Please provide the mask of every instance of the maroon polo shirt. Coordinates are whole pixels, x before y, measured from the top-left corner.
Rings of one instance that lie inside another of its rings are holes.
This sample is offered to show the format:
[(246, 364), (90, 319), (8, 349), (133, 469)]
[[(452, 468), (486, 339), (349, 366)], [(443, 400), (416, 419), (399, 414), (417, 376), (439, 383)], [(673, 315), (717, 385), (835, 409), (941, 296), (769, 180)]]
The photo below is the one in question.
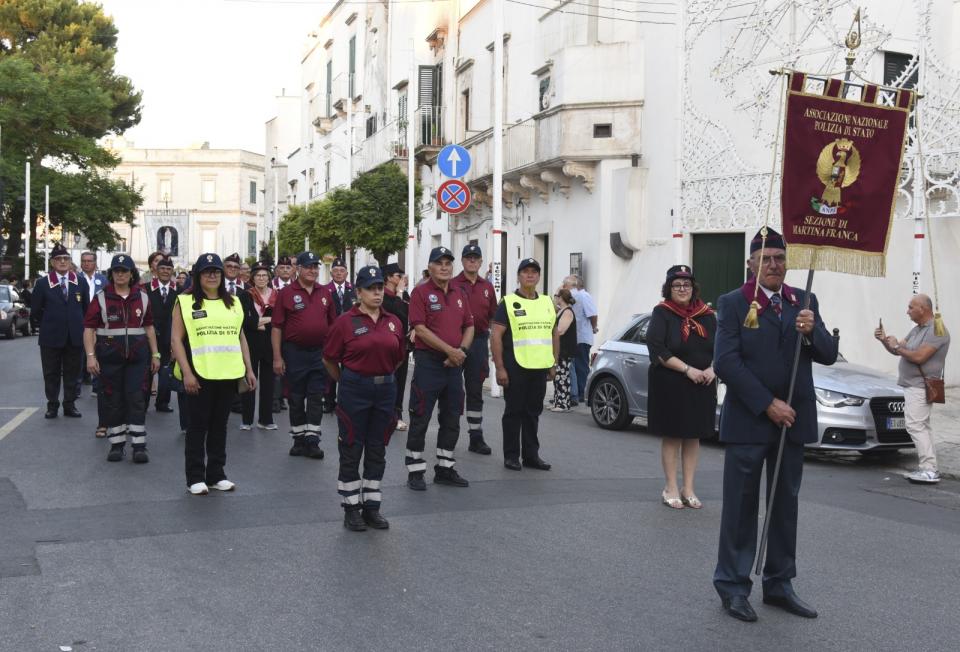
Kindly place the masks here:
[(84, 321), (84, 327), (94, 329), (107, 328), (112, 329), (139, 328), (153, 325), (153, 317), (149, 301), (144, 305), (141, 300), (140, 287), (134, 286), (126, 298), (120, 297), (116, 292), (113, 285), (109, 283), (103, 291), (107, 313), (107, 324), (104, 320), (99, 300), (95, 297), (90, 303)]
[(336, 319), (334, 302), (328, 290), (323, 285), (315, 284), (312, 291), (308, 293), (296, 279), (278, 292), (278, 297), (272, 313), (272, 327), (282, 329), (284, 340), (305, 347), (319, 347), (323, 345), (330, 328)]
[[(461, 345), (463, 331), (474, 324), (472, 313), (466, 296), (462, 290), (451, 283), (446, 294), (430, 279), (413, 289), (409, 307), (409, 322), (411, 330), (418, 325), (424, 325), (448, 345), (457, 348)], [(433, 351), (435, 350), (423, 342), (421, 338), (416, 338), (415, 349)]]
[(347, 368), (356, 373), (366, 376), (390, 375), (394, 372), (406, 353), (402, 324), (398, 318), (382, 309), (379, 318), (375, 323), (372, 318), (361, 311), (358, 306), (354, 306), (338, 318), (328, 333), (323, 355), (329, 361), (343, 364)]
[(491, 320), (496, 311), (498, 305), (494, 287), (490, 282), (478, 275), (477, 280), (474, 284), (462, 272), (451, 280), (451, 284), (461, 288), (468, 298), (474, 321), (475, 334), (488, 334)]

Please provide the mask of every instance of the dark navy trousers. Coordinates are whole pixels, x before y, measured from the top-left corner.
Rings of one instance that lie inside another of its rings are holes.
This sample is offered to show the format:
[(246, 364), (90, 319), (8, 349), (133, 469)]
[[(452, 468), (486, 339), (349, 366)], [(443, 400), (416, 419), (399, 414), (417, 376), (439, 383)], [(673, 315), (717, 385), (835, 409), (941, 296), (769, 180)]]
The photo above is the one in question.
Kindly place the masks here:
[[(338, 492), (342, 498), (342, 505), (347, 511), (359, 509), (378, 510), (382, 502), (381, 483), (385, 469), (385, 449), (396, 426), (397, 418), (394, 405), (397, 385), (393, 374), (375, 377), (362, 375), (344, 367), (338, 386), (338, 398), (336, 410), (339, 430), (338, 445), (340, 460), (338, 479)], [(363, 463), (363, 473), (361, 478), (360, 470), (361, 458)]]
[(303, 347), (291, 342), (282, 342), (282, 355), (285, 365), (285, 380), (287, 388), (289, 407), (290, 433), (292, 437), (320, 437), (320, 426), (323, 414), (323, 398), (327, 388), (328, 379), (322, 359), (322, 347)]
[[(723, 485), (723, 502), (717, 566), (714, 575), (714, 585), (721, 598), (750, 594), (752, 586), (751, 575), (757, 547), (760, 488), (764, 464), (767, 468), (766, 491), (770, 494), (778, 445), (775, 441), (764, 444), (727, 444), (725, 450)], [(796, 575), (796, 541), (799, 493), (803, 467), (803, 445), (788, 440), (785, 444), (775, 500), (772, 509), (766, 558), (763, 570), (763, 590), (765, 595), (781, 595)]]
[(408, 471), (412, 473), (425, 472), (426, 464), (422, 454), (425, 448), (425, 437), (435, 405), (438, 409), (437, 467), (451, 468), (455, 465), (454, 451), (459, 435), (459, 423), (464, 403), (463, 368), (444, 366), (445, 356), (438, 352), (415, 350), (414, 355), (414, 373), (412, 378), (409, 405), (410, 419), (405, 460)]
[(474, 337), (463, 366), (466, 401), (466, 408), (465, 413), (469, 435), (471, 439), (483, 437), (482, 425), (483, 395), (483, 384), (489, 373), (489, 338), (487, 334), (481, 334)]

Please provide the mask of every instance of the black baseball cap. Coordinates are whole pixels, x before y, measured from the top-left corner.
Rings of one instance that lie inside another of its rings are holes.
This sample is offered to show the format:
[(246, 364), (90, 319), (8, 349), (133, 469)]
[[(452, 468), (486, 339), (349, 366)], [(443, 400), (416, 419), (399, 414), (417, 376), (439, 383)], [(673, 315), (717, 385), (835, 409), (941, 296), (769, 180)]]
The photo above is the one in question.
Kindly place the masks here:
[(358, 272), (356, 278), (356, 286), (359, 288), (367, 288), (376, 284), (383, 284), (385, 280), (379, 266), (369, 265), (361, 268)]
[(318, 257), (313, 252), (307, 251), (299, 254), (297, 258), (297, 264), (301, 266), (306, 266), (319, 265), (320, 261)]
[(400, 267), (398, 263), (388, 263), (383, 269), (383, 273), (384, 277), (388, 277), (397, 274), (404, 274), (404, 270)]
[(223, 262), (219, 255), (215, 253), (206, 253), (200, 255), (192, 268), (192, 270), (200, 273), (207, 269), (214, 268), (223, 271)]
[(519, 273), (528, 267), (533, 267), (539, 272), (541, 271), (541, 267), (539, 263), (533, 258), (526, 258), (521, 260), (518, 269), (518, 273)]
[(430, 263), (436, 262), (443, 258), (449, 258), (450, 262), (454, 260), (454, 256), (450, 250), (445, 247), (442, 246), (433, 248), (430, 254), (429, 259)]
[(482, 253), (480, 247), (475, 244), (468, 244), (463, 248), (461, 257), (473, 256), (482, 257)]
[(118, 254), (112, 257), (110, 269), (122, 268), (132, 272), (135, 268), (133, 260), (128, 254)]

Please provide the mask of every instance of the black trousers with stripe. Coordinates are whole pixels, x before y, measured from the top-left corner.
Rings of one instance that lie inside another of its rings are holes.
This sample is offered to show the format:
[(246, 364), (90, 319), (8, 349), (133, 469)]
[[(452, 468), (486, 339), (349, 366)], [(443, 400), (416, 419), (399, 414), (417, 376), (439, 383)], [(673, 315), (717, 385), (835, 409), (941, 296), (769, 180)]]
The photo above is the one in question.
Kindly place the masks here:
[(483, 384), (489, 374), (489, 335), (485, 333), (476, 336), (472, 343), (463, 366), (466, 401), (466, 420), (470, 439), (482, 438), (483, 434), (482, 426), (483, 394)]

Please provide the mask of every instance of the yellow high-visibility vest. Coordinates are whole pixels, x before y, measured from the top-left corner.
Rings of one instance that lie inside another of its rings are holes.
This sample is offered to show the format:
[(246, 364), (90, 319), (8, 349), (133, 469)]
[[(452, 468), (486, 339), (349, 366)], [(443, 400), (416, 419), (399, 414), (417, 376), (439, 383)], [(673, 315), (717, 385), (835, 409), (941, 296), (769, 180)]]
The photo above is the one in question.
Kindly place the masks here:
[(555, 364), (553, 349), (553, 332), (555, 327), (556, 313), (554, 305), (549, 297), (540, 294), (536, 299), (531, 300), (514, 293), (504, 297), (513, 343), (515, 359), (520, 366), (527, 369), (548, 369)]
[[(228, 309), (222, 300), (212, 300), (204, 299), (199, 310), (193, 310), (193, 296), (189, 294), (180, 294), (178, 299), (185, 328), (187, 333), (194, 372), (202, 378), (212, 380), (227, 380), (241, 378), (246, 373), (239, 339), (243, 321), (243, 311), (238, 299), (234, 298), (233, 305)], [(174, 370), (174, 376), (182, 380), (182, 373), (177, 364)]]

